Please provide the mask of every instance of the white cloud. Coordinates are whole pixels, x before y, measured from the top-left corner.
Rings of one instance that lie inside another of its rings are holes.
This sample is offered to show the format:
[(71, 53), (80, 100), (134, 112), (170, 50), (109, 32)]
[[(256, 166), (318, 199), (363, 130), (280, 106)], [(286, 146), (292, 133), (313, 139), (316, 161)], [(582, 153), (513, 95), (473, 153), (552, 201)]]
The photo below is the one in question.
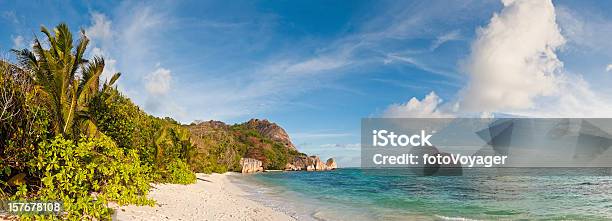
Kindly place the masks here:
[(360, 150), (361, 146), (361, 144), (359, 143), (351, 143), (345, 144), (333, 143), (331, 144), (323, 144), (319, 145), (319, 147), (328, 149), (333, 148), (344, 150), (350, 149), (351, 150)]
[(353, 134), (349, 133), (326, 132), (303, 132), (301, 133), (292, 133), (291, 136), (292, 138), (301, 139), (324, 138), (329, 138), (348, 137), (353, 136)]
[[(360, 66), (368, 68), (372, 61), (377, 60), (389, 53), (401, 54), (406, 48), (388, 47), (402, 40), (431, 38), (438, 46), (460, 37), (461, 30), (449, 30), (432, 25), (441, 17), (455, 17), (455, 12), (470, 14), (477, 9), (449, 7), (449, 3), (431, 5), (427, 4), (422, 7), (398, 7), (392, 4), (387, 8), (395, 12), (388, 12), (385, 6), (379, 17), (371, 21), (360, 23), (359, 31), (329, 40), (299, 40), (288, 47), (279, 44), (272, 55), (263, 56), (259, 59), (251, 60), (230, 68), (206, 67), (205, 62), (194, 62), (207, 70), (194, 71), (178, 65), (170, 69), (194, 76), (206, 76), (206, 80), (176, 82), (172, 91), (177, 103), (185, 105), (190, 119), (209, 119), (232, 120), (240, 117), (277, 111), (293, 107), (292, 97), (320, 87), (338, 87), (337, 80), (353, 70), (359, 71)], [(146, 52), (143, 48), (156, 46), (161, 48), (167, 41), (154, 44), (145, 44), (143, 38), (153, 39), (149, 33), (160, 33), (156, 30), (143, 31), (145, 27), (161, 24), (174, 19), (161, 16), (158, 12), (147, 7), (128, 17), (132, 19), (114, 19), (113, 25), (125, 28), (114, 33), (127, 40), (118, 44), (128, 46), (132, 49), (117, 55), (128, 56), (135, 59), (161, 55), (152, 50)], [(257, 42), (268, 42), (270, 37), (278, 36), (275, 29), (277, 21), (273, 18), (260, 23), (247, 22), (235, 27), (233, 31), (258, 35), (263, 32), (264, 38), (252, 37)], [(411, 62), (403, 61), (397, 64), (414, 66), (421, 69), (457, 79), (462, 77), (453, 71), (454, 65), (439, 68), (440, 64), (435, 64), (418, 59)], [(387, 58), (387, 63), (401, 60), (397, 58)], [(163, 31), (172, 24), (157, 28)], [(423, 53), (430, 53), (427, 45)], [(193, 62), (189, 59), (182, 59), (186, 62)], [(144, 62), (130, 62), (137, 65)], [(195, 90), (203, 93), (193, 94)], [(133, 74), (129, 69), (124, 71)], [(403, 10), (409, 8), (413, 10)]]
[(112, 23), (104, 14), (94, 12), (90, 14), (92, 23), (90, 27), (86, 28), (85, 32), (87, 37), (91, 39), (91, 45), (94, 46), (91, 52), (92, 56), (99, 56), (104, 57), (105, 61), (105, 68), (103, 73), (101, 77), (102, 80), (110, 79), (115, 73), (119, 72), (117, 68), (117, 60), (110, 54), (110, 50), (108, 46), (113, 44), (114, 38), (114, 34), (113, 30)]
[(447, 33), (445, 33), (437, 37), (435, 41), (431, 44), (430, 49), (432, 51), (436, 50), (439, 47), (443, 44), (449, 41), (457, 40), (461, 37), (460, 32), (459, 30), (455, 30)]
[[(193, 83), (189, 88), (177, 88), (178, 93), (189, 94), (193, 90), (209, 91), (213, 93), (201, 93), (197, 95), (198, 104), (187, 104), (198, 112), (190, 113), (198, 119), (229, 119), (257, 113), (265, 113), (272, 110), (277, 111), (287, 107), (291, 97), (321, 86), (333, 86), (341, 75), (354, 70), (358, 72), (360, 67), (370, 68), (373, 61), (379, 61), (390, 64), (408, 65), (452, 80), (443, 80), (452, 83), (464, 77), (454, 71), (455, 67), (442, 60), (437, 64), (416, 57), (402, 55), (410, 48), (394, 47), (400, 40), (432, 38), (432, 50), (450, 41), (461, 38), (461, 30), (449, 30), (433, 25), (438, 20), (451, 20), (459, 13), (471, 14), (477, 10), (468, 7), (462, 8), (463, 3), (455, 5), (459, 7), (449, 7), (449, 3), (422, 4), (422, 7), (400, 7), (394, 3), (380, 12), (380, 16), (363, 23), (360, 31), (352, 34), (348, 34), (331, 41), (306, 41), (302, 44), (294, 44), (286, 51), (280, 48), (281, 53), (270, 58), (269, 62), (257, 63), (255, 67), (246, 66), (231, 75), (242, 75), (240, 79), (230, 78), (209, 78), (204, 82)], [(429, 44), (421, 53), (431, 53)], [(209, 108), (199, 106), (206, 103)], [(207, 111), (198, 111), (205, 108)], [(450, 19), (440, 19), (442, 17)]]
[(86, 35), (91, 39), (89, 56), (103, 56), (105, 60), (105, 68), (101, 78), (104, 80), (118, 72), (124, 73), (118, 83), (118, 89), (149, 113), (158, 116), (169, 116), (181, 121), (186, 121), (189, 117), (182, 103), (178, 102), (174, 96), (169, 96), (170, 93), (174, 93), (172, 67), (159, 67), (156, 63), (167, 54), (159, 49), (168, 41), (159, 41), (160, 34), (167, 30), (160, 26), (171, 22), (172, 18), (168, 17), (164, 7), (160, 5), (153, 6), (130, 2), (123, 2), (117, 6), (117, 12), (120, 16), (110, 17), (102, 13), (94, 12), (90, 14), (90, 26), (85, 28)]
[(488, 112), (523, 109), (534, 107), (534, 99), (540, 96), (552, 95), (558, 90), (558, 82), (555, 75), (563, 65), (554, 52), (565, 42), (555, 21), (555, 11), (551, 0), (534, 1), (526, 0), (503, 0), (504, 7), (499, 14), (494, 14), (487, 26), (478, 30), (477, 37), (472, 46), (472, 52), (467, 62), (466, 68), (471, 78), (469, 85), (463, 89), (461, 108), (469, 111)]
[(113, 34), (111, 27), (112, 22), (103, 14), (95, 12), (94, 11), (91, 15), (92, 25), (85, 30), (86, 35), (91, 39), (100, 41), (104, 42), (112, 40)]
[(23, 36), (19, 35), (16, 36), (12, 38), (13, 44), (13, 49), (20, 49), (24, 48), (25, 44), (24, 45), (24, 40)]
[(172, 75), (171, 71), (162, 67), (158, 67), (156, 70), (148, 74), (144, 77), (145, 87), (148, 92), (153, 95), (164, 95), (168, 93), (171, 89)]
[(315, 58), (304, 61), (290, 65), (286, 67), (285, 72), (291, 74), (303, 74), (314, 73), (324, 71), (331, 70), (345, 66), (348, 62), (344, 59), (340, 58), (340, 59), (336, 58), (326, 57), (318, 57), (320, 58)]
[(441, 104), (443, 101), (436, 93), (432, 91), (421, 100), (419, 100), (415, 97), (411, 98), (408, 102), (401, 104), (393, 104), (388, 107), (383, 113), (383, 117), (392, 118), (426, 118), (431, 117), (433, 118), (438, 117), (442, 118), (447, 117), (452, 117), (452, 115), (441, 110)]
[(605, 70), (607, 71), (605, 72), (609, 72), (612, 71), (612, 64), (608, 64)]
[(597, 51), (611, 56), (612, 42), (608, 39), (612, 34), (612, 22), (605, 16), (599, 13), (592, 13), (589, 11), (581, 11), (577, 8), (572, 8), (565, 6), (558, 6), (556, 9), (557, 18), (563, 34), (569, 42), (575, 44), (569, 46), (587, 47), (578, 50), (581, 50)]
[(390, 59), (382, 61), (386, 64), (391, 63), (391, 61), (395, 60), (403, 62), (411, 65), (417, 68), (430, 73), (450, 78), (454, 78), (456, 79), (460, 77), (458, 74), (443, 70), (432, 67), (417, 60), (411, 57), (402, 56), (395, 54), (387, 54), (385, 59)]
[(557, 96), (544, 97), (538, 100), (537, 108), (513, 111), (508, 113), (515, 115), (535, 117), (562, 117), (573, 118), (582, 117), (595, 118), (599, 117), (604, 118), (612, 116), (612, 101), (608, 98), (592, 90), (587, 82), (583, 79), (581, 75), (577, 75), (571, 76), (569, 75), (559, 80), (562, 82), (559, 85), (561, 91), (565, 91)]
[(104, 14), (93, 12), (90, 17), (91, 21), (91, 26), (87, 27), (85, 31), (86, 36), (90, 39), (90, 44), (91, 48), (90, 55), (103, 57), (105, 61), (105, 65), (104, 70), (100, 78), (103, 82), (110, 79), (115, 73), (119, 72), (117, 66), (117, 60), (109, 53), (110, 51), (108, 46), (113, 44), (113, 36), (112, 23)]
[(2, 13), (2, 17), (11, 22), (15, 24), (19, 24), (20, 23), (19, 20), (18, 16), (17, 16), (15, 11), (5, 11)]
[[(469, 85), (462, 92), (459, 110), (480, 112), (485, 115), (493, 112), (514, 115), (534, 117), (612, 117), (612, 102), (603, 94), (593, 90), (580, 74), (567, 73), (563, 68), (563, 64), (557, 57), (555, 51), (565, 44), (565, 39), (557, 28), (555, 9), (551, 1), (538, 1), (518, 0), (516, 1), (503, 1), (505, 7), (500, 14), (494, 14), (489, 25), (478, 32), (478, 36), (472, 46), (472, 53), (466, 66), (471, 78)], [(564, 32), (573, 35), (582, 32), (581, 23), (574, 23)], [(566, 27), (572, 22), (566, 21)]]

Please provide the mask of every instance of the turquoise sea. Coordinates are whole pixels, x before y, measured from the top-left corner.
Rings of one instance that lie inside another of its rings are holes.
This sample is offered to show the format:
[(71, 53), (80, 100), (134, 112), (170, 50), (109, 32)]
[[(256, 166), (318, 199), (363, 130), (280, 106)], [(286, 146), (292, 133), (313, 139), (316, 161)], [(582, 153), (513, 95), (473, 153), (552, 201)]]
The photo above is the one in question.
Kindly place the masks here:
[(483, 173), (472, 173), (468, 171), (462, 176), (420, 176), (399, 169), (374, 170), (352, 169), (338, 169), (333, 171), (317, 172), (269, 172), (251, 175), (232, 176), (232, 179), (247, 192), (250, 198), (287, 213), (301, 220), (503, 220), (612, 220), (612, 176), (584, 175), (580, 172), (572, 173), (556, 173), (546, 168), (536, 174), (506, 173), (506, 175)]

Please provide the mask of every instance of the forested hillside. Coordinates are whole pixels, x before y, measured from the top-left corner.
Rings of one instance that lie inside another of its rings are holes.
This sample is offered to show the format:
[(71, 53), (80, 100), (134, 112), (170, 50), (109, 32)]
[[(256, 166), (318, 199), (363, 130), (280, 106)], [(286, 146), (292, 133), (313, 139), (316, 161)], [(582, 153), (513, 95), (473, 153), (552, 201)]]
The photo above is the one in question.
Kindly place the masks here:
[(192, 135), (192, 141), (196, 147), (195, 150), (197, 156), (192, 159), (191, 163), (196, 171), (211, 172), (240, 171), (240, 167), (239, 162), (241, 157), (253, 158), (262, 161), (264, 168), (280, 170), (285, 169), (285, 165), (296, 156), (305, 156), (305, 154), (298, 152), (290, 141), (288, 136), (284, 130), (277, 125), (266, 120), (261, 120), (253, 119), (249, 121), (241, 124), (229, 125), (219, 121), (210, 121), (195, 123), (187, 126)]

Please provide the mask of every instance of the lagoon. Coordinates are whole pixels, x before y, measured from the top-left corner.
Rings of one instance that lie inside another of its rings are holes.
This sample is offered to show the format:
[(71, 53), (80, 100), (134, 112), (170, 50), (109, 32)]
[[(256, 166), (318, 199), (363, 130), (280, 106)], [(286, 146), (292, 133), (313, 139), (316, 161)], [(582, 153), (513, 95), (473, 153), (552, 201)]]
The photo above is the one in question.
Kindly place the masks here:
[(583, 175), (562, 169), (553, 174), (547, 169), (528, 175), (517, 175), (523, 173), (511, 173), (503, 175), (473, 172), (480, 170), (493, 170), (492, 168), (480, 169), (473, 168), (465, 170), (464, 176), (419, 176), (401, 169), (368, 170), (353, 168), (324, 172), (275, 172), (235, 177), (237, 183), (249, 193), (251, 198), (282, 211), (301, 220), (428, 220), (473, 219), (482, 220), (511, 219), (576, 219), (601, 220), (612, 219), (612, 181), (611, 176)]

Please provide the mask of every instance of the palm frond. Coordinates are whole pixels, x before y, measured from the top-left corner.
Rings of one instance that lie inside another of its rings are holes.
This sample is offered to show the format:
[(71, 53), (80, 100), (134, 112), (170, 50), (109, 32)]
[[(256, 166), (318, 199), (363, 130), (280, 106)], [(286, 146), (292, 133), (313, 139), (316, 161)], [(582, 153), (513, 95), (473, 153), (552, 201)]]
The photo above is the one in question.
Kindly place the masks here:
[(23, 49), (19, 50), (15, 49), (10, 50), (14, 53), (17, 58), (19, 65), (20, 65), (24, 67), (33, 68), (37, 66), (37, 59), (34, 53), (31, 51), (27, 49)]
[(121, 75), (121, 74), (122, 73), (118, 72), (114, 74), (109, 81), (108, 80), (106, 84), (109, 86), (110, 86), (114, 85)]
[(100, 81), (98, 80), (103, 72), (105, 64), (104, 59), (100, 57), (94, 57), (93, 61), (89, 62), (83, 69), (82, 74), (82, 80), (79, 85), (78, 92), (78, 100), (80, 104), (86, 105), (89, 99), (91, 99), (95, 94), (99, 92)]
[(41, 26), (41, 32), (45, 34), (50, 45), (48, 46), (50, 46), (49, 50), (53, 55), (54, 56), (59, 58), (60, 56), (58, 52), (58, 49), (55, 38), (49, 31), (45, 26)]
[(67, 65), (71, 63), (71, 54), (73, 46), (73, 41), (72, 34), (69, 29), (69, 28), (66, 23), (61, 23), (54, 29), (55, 33), (55, 37), (57, 48), (61, 55), (60, 58), (62, 59), (62, 63), (67, 66)]
[(81, 30), (81, 35), (78, 41), (73, 61), (71, 63), (72, 68), (70, 71), (70, 77), (73, 79), (79, 67), (84, 64), (87, 63), (87, 60), (83, 59), (83, 56), (85, 52), (87, 46), (89, 42), (89, 40), (85, 35), (85, 34), (84, 30)]

